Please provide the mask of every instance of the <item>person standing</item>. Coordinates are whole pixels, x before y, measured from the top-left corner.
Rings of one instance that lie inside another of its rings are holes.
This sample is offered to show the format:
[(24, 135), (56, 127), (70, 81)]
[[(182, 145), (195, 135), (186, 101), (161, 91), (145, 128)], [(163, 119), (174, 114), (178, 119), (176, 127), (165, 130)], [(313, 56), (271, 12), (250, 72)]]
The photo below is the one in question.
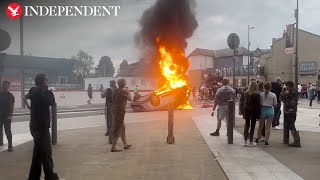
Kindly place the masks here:
[(232, 88), (227, 85), (229, 85), (229, 81), (227, 79), (223, 79), (222, 82), (222, 87), (218, 89), (217, 93), (216, 94), (214, 103), (213, 112), (214, 112), (217, 106), (219, 106), (217, 112), (217, 128), (215, 132), (209, 134), (212, 136), (220, 136), (221, 121), (227, 117), (228, 107), (228, 101), (231, 100), (235, 93), (235, 92)]
[(307, 86), (307, 95), (308, 97), (306, 98), (310, 99), (310, 93), (311, 83), (309, 82)]
[(112, 110), (114, 126), (113, 131), (113, 138), (111, 152), (119, 152), (123, 150), (116, 149), (117, 142), (120, 135), (124, 145), (124, 149), (129, 149), (132, 145), (128, 144), (126, 140), (125, 127), (124, 121), (127, 101), (131, 101), (133, 99), (132, 98), (127, 88), (124, 87), (126, 87), (126, 83), (125, 79), (121, 78), (122, 79), (118, 79), (117, 83), (118, 85), (118, 89), (115, 89), (112, 96), (113, 96), (113, 105)]
[(3, 82), (2, 83), (2, 90), (0, 93), (0, 146), (3, 146), (3, 127), (4, 127), (8, 142), (8, 152), (12, 152), (13, 151), (12, 138), (11, 126), (12, 118), (14, 107), (15, 99), (12, 93), (10, 92), (9, 91), (10, 87), (10, 83), (9, 81), (5, 81)]
[(298, 87), (298, 95), (299, 99), (302, 99), (302, 87), (299, 82)]
[(104, 92), (104, 88), (102, 84), (101, 84), (100, 88), (100, 92)]
[(241, 91), (239, 103), (239, 115), (243, 117), (243, 119), (245, 119), (244, 114), (244, 110), (245, 96), (247, 92), (248, 88), (247, 87), (243, 87), (243, 89)]
[(309, 98), (310, 102), (309, 105), (312, 109), (312, 105), (314, 98), (315, 100), (316, 89), (315, 84), (312, 84), (309, 91)]
[[(261, 113), (259, 123), (259, 129), (258, 134), (256, 139), (256, 143), (258, 143), (261, 136), (262, 130), (265, 124), (266, 133), (265, 140), (265, 146), (268, 146), (269, 144), (268, 140), (269, 141), (271, 125), (273, 120), (274, 115), (274, 111), (273, 107), (277, 107), (278, 104), (276, 95), (274, 93), (270, 92), (271, 88), (271, 84), (270, 82), (266, 82), (265, 84), (264, 82), (264, 92), (260, 93), (261, 111)], [(266, 124), (265, 122), (266, 120)]]
[(139, 94), (139, 89), (137, 84), (134, 89), (134, 94)]
[(301, 147), (300, 140), (299, 132), (296, 130), (295, 125), (295, 124), (297, 113), (298, 99), (299, 99), (297, 91), (294, 88), (294, 84), (292, 81), (288, 81), (287, 83), (286, 81), (286, 89), (283, 90), (280, 96), (281, 101), (284, 103), (284, 107), (285, 129), (288, 132), (284, 132), (288, 139), (289, 137), (289, 130), (290, 130), (293, 136), (294, 140), (294, 142), (290, 144), (289, 145), (289, 146), (294, 147)]
[[(255, 127), (257, 119), (261, 118), (260, 117), (260, 96), (257, 91), (257, 83), (255, 82), (251, 82), (248, 91), (245, 93), (244, 98), (244, 114), (245, 120), (244, 139), (244, 146), (247, 147), (248, 143), (247, 141), (249, 136), (249, 138), (250, 142), (249, 147), (253, 147), (254, 146), (253, 141)], [(249, 127), (250, 129), (250, 134), (249, 131)]]
[(281, 107), (280, 95), (282, 91), (282, 86), (281, 88), (282, 81), (280, 77), (276, 78), (275, 82), (271, 83), (271, 92), (275, 94), (277, 98), (278, 105), (274, 108), (274, 117), (272, 123), (272, 129), (279, 130), (283, 129), (280, 126)]
[(196, 87), (194, 86), (193, 85), (192, 90), (193, 100), (197, 99), (196, 98)]
[(93, 97), (93, 88), (91, 84), (89, 84), (88, 87), (87, 92), (89, 99), (87, 102), (89, 104), (91, 104), (91, 101)]
[[(264, 82), (260, 81), (258, 84), (258, 92), (259, 94), (263, 92), (264, 90)], [(266, 136), (265, 131), (265, 122), (264, 122), (261, 134), (262, 136), (262, 138), (258, 141), (262, 142), (265, 142), (265, 134)]]
[[(38, 74), (35, 78), (36, 87), (31, 88), (29, 92), (24, 99), (27, 108), (31, 110), (31, 115), (30, 128), (31, 134), (34, 139), (34, 146), (33, 153), (32, 162), (29, 175), (29, 180), (39, 180), (41, 176), (41, 166), (43, 165), (45, 176), (45, 180), (62, 180), (53, 170), (54, 166), (53, 163), (52, 154), (51, 139), (49, 130), (50, 126), (50, 106), (56, 105), (55, 98), (52, 92), (48, 90), (48, 80), (45, 74)], [(31, 100), (31, 108), (29, 105), (27, 99)]]
[(213, 97), (215, 101), (216, 92), (217, 94), (218, 87), (217, 83), (214, 83), (213, 88)]
[[(110, 87), (105, 90), (101, 95), (102, 98), (106, 98), (106, 105), (105, 103), (106, 108), (105, 108), (106, 130), (105, 136), (109, 136), (109, 144), (112, 144), (112, 130), (113, 126), (112, 117), (112, 95), (113, 91), (117, 88), (115, 80), (111, 80), (110, 83)], [(111, 136), (108, 135), (110, 135), (111, 133)]]

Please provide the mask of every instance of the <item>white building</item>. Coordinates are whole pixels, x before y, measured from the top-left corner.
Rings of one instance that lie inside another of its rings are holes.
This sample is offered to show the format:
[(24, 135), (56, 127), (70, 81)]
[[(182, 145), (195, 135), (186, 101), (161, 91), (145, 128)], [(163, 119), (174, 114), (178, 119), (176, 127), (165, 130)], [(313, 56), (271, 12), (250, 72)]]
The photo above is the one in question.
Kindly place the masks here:
[(101, 85), (102, 85), (104, 89), (110, 87), (110, 81), (113, 80), (117, 81), (117, 79), (122, 78), (126, 79), (127, 85), (130, 91), (134, 90), (134, 89), (137, 85), (140, 92), (150, 92), (155, 90), (157, 86), (157, 82), (155, 79), (142, 77), (120, 77), (116, 78), (108, 77), (102, 77), (98, 78), (86, 78), (85, 81), (85, 90), (87, 90), (89, 84), (91, 84), (93, 86), (93, 90), (100, 90)]

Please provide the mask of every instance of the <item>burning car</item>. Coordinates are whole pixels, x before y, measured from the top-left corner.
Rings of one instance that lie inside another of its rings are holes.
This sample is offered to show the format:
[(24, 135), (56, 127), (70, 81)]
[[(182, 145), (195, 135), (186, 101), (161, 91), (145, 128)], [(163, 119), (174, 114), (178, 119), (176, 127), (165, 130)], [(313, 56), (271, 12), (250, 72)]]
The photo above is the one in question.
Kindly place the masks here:
[(185, 96), (185, 93), (187, 90), (186, 86), (182, 88), (180, 88), (160, 94), (154, 93), (156, 92), (141, 97), (130, 104), (134, 112), (144, 112), (153, 111), (166, 110), (169, 105), (169, 104), (173, 103), (175, 108), (179, 108), (179, 107), (187, 102), (188, 96)]

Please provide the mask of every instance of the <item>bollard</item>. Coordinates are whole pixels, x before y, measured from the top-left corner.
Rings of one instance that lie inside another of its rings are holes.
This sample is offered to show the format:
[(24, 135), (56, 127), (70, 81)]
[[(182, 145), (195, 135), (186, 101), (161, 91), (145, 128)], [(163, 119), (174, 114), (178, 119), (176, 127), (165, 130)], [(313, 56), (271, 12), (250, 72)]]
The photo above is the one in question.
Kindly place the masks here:
[(2, 146), (4, 144), (3, 139), (3, 128), (1, 126), (0, 131), (0, 146)]
[(113, 139), (113, 122), (112, 107), (112, 103), (108, 103), (106, 112), (107, 116), (107, 126), (109, 134), (109, 138), (108, 141), (111, 146)]
[(289, 144), (289, 131), (288, 122), (286, 121), (286, 117), (285, 116), (286, 116), (284, 112), (284, 122), (283, 135), (283, 144)]
[(235, 118), (236, 120), (235, 115), (235, 110), (236, 98), (234, 93), (233, 98), (233, 128), (235, 128)]
[(55, 145), (57, 144), (57, 106), (56, 104), (52, 106), (51, 109), (51, 111), (52, 115), (51, 113), (52, 123), (51, 127), (52, 129), (51, 128), (52, 138), (52, 144)]
[(168, 108), (168, 132), (167, 143), (169, 144), (173, 144), (175, 143), (175, 139), (173, 135), (173, 125), (174, 111), (174, 107), (173, 103), (171, 103)]
[(234, 119), (235, 115), (234, 114), (235, 110), (234, 112), (234, 102), (233, 100), (229, 100), (228, 103), (228, 107), (227, 124), (227, 130), (228, 140), (228, 144), (233, 144), (233, 135)]

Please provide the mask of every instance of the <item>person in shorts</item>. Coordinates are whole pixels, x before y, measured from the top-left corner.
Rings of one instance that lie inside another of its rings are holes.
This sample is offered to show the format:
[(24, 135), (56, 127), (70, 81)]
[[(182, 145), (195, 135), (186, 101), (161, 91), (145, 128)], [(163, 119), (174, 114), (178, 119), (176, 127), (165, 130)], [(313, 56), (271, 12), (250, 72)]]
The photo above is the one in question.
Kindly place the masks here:
[(266, 82), (265, 84), (264, 82), (264, 92), (260, 93), (261, 111), (261, 113), (259, 123), (259, 127), (258, 134), (256, 139), (256, 143), (259, 143), (259, 139), (262, 137), (262, 130), (265, 124), (265, 129), (266, 133), (265, 138), (265, 146), (268, 146), (269, 144), (268, 140), (269, 140), (270, 135), (270, 131), (272, 123), (274, 116), (274, 107), (278, 107), (277, 96), (269, 90), (271, 90), (271, 84), (270, 82)]
[(216, 94), (214, 103), (213, 112), (214, 112), (218, 105), (217, 113), (217, 117), (218, 121), (217, 124), (217, 128), (215, 132), (209, 134), (212, 136), (220, 136), (221, 121), (227, 117), (228, 109), (228, 101), (231, 100), (232, 100), (232, 98), (235, 93), (233, 89), (234, 88), (229, 87), (229, 82), (227, 79), (223, 79), (222, 82), (222, 87), (218, 89)]

